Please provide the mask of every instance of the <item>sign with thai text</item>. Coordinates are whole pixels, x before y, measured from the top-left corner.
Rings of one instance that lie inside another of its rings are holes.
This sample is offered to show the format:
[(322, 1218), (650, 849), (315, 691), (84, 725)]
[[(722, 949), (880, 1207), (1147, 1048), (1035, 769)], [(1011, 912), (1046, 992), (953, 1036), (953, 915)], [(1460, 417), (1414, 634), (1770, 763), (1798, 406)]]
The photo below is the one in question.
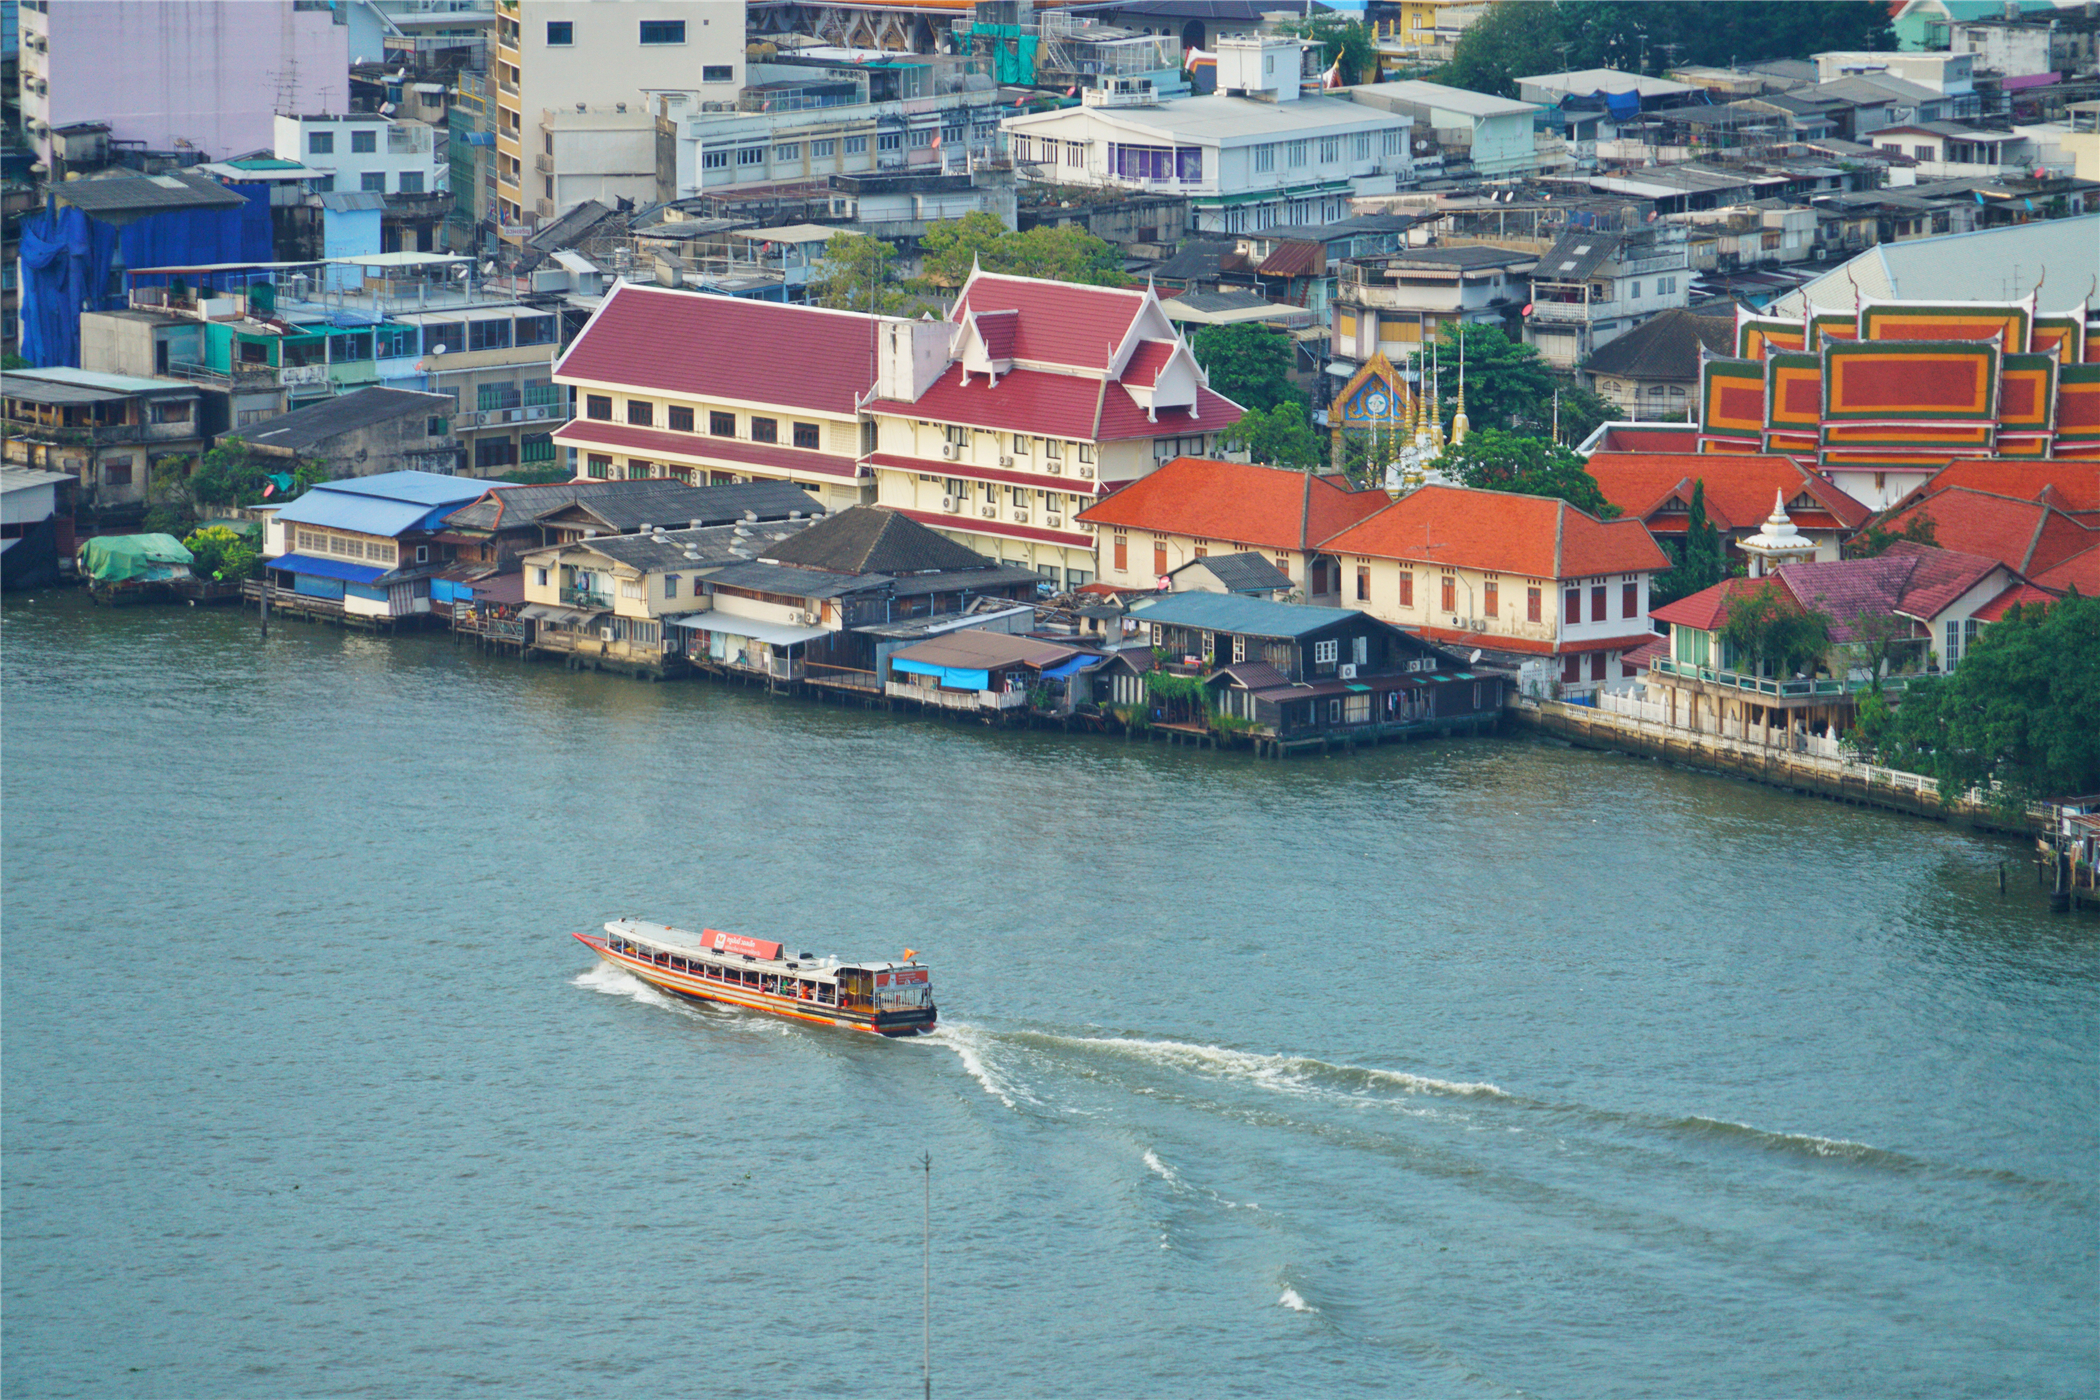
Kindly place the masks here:
[(762, 959), (777, 959), (781, 952), (783, 944), (710, 929), (704, 931), (705, 946), (714, 952), (747, 955)]

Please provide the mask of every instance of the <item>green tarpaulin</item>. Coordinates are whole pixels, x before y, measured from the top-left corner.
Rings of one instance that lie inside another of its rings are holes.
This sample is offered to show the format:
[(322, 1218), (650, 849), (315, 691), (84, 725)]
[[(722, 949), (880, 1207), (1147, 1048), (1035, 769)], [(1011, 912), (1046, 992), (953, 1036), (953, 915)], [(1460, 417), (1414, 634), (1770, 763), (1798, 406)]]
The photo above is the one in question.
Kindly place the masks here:
[(87, 541), (82, 556), (86, 574), (96, 582), (119, 582), (138, 579), (167, 579), (187, 576), (193, 557), (191, 552), (172, 536), (160, 533), (120, 536), (96, 537)]

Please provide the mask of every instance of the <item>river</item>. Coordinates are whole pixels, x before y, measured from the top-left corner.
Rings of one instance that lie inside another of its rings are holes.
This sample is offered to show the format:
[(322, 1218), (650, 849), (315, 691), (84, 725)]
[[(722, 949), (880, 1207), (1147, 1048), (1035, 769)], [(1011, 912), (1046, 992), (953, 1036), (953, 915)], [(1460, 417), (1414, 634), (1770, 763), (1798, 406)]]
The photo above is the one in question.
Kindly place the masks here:
[[(224, 612), (92, 610), (78, 593), (9, 598), (4, 611), (4, 1390), (29, 1397), (919, 1395), (923, 1153), (931, 1155), (933, 1390), (951, 1396), (2090, 1396), (2100, 1389), (2098, 926), (2049, 912), (2015, 843), (1522, 737), (1433, 742), (1288, 762), (837, 710), (697, 682), (653, 685), (482, 656), (436, 635), (382, 639)], [(666, 1002), (566, 936), (624, 913), (725, 927), (849, 957), (918, 950), (934, 969), (943, 1030), (901, 1043)]]

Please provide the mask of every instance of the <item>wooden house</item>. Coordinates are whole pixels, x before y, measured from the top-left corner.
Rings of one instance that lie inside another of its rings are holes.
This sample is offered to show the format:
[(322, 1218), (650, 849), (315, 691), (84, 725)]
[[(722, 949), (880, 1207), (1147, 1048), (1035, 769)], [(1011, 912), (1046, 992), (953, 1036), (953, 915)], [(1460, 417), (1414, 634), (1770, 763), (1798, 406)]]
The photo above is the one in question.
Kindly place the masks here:
[(1026, 715), (1033, 693), (1042, 689), (1049, 678), (1061, 679), (1100, 661), (1098, 657), (1075, 646), (1033, 637), (973, 629), (951, 632), (900, 650), (889, 656), (890, 680), (884, 685), (887, 696), (937, 708), (991, 716)]

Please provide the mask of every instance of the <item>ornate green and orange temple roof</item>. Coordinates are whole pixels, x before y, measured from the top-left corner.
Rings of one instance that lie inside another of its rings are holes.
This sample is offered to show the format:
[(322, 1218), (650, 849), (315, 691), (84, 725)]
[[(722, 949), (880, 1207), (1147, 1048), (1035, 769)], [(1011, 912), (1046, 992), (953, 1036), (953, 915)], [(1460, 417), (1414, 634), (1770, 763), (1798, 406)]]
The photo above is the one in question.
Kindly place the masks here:
[(2016, 302), (1964, 302), (1861, 299), (1851, 313), (1812, 307), (1796, 318), (1738, 312), (1735, 356), (1703, 361), (1699, 397), (1699, 451), (1714, 453), (1782, 453), (1824, 469), (1934, 467), (1960, 457), (2100, 458), (2100, 324), (2091, 319), (2090, 297), (2067, 311), (2040, 313), (2033, 294)]

